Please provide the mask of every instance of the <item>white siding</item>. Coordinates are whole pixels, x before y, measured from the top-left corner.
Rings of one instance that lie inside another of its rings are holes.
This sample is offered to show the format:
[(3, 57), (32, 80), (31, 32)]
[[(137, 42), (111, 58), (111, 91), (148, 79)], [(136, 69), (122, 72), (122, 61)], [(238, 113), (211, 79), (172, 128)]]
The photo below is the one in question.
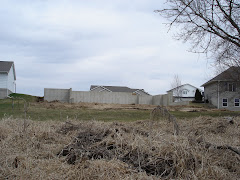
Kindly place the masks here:
[(3, 89), (7, 88), (7, 78), (8, 80), (7, 76), (8, 78), (7, 73), (0, 73), (0, 88), (5, 88)]
[(14, 75), (13, 66), (12, 66), (8, 74), (8, 80), (7, 85), (9, 90), (13, 92), (15, 92), (15, 84)]
[[(197, 88), (194, 87), (188, 84), (183, 85), (180, 89), (180, 92), (182, 92), (181, 95), (181, 97), (195, 97), (195, 93)], [(176, 90), (173, 90), (173, 96), (177, 96), (178, 94)], [(199, 89), (201, 93), (203, 92), (201, 91), (203, 90)], [(185, 91), (186, 93), (184, 94), (183, 92)]]
[(6, 73), (0, 73), (0, 88), (7, 89), (11, 91), (11, 92), (15, 92), (15, 84), (14, 75), (13, 66), (12, 66), (8, 74)]

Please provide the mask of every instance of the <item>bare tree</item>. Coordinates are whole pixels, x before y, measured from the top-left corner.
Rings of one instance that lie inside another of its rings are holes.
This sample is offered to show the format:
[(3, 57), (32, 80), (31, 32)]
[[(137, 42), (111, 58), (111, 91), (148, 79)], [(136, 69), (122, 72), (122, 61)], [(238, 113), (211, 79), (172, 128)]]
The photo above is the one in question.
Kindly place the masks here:
[(182, 85), (181, 80), (177, 74), (175, 74), (173, 78), (173, 80), (171, 84), (171, 87), (173, 91), (173, 94), (176, 98), (177, 97), (178, 100), (181, 101), (182, 93), (182, 87), (181, 87)]
[(226, 66), (222, 64), (215, 64), (213, 68), (214, 68), (214, 72), (213, 76), (216, 76), (220, 74), (229, 68), (227, 67), (229, 66)]
[(170, 30), (173, 25), (180, 25), (181, 30), (176, 36), (178, 40), (182, 40), (191, 42), (193, 46), (192, 49), (193, 52), (199, 52), (208, 53), (208, 57), (214, 58), (216, 64), (221, 64), (225, 66), (240, 66), (240, 0), (167, 0), (167, 8), (154, 11), (171, 21), (169, 22)]

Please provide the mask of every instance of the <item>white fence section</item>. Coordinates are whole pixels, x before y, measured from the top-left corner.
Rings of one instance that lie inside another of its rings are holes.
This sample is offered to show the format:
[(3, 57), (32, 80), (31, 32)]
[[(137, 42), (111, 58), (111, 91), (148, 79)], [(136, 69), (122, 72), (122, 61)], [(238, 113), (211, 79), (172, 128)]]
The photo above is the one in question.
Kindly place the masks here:
[(130, 93), (124, 92), (104, 92), (82, 91), (72, 91), (72, 89), (57, 89), (45, 88), (44, 91), (44, 98), (45, 100), (50, 102), (56, 100), (61, 102), (76, 103), (84, 102), (91, 103), (99, 103), (120, 104), (141, 104), (158, 105), (167, 106), (173, 103), (172, 93), (170, 93), (162, 95), (150, 96), (152, 95), (138, 95)]
[(63, 102), (69, 102), (70, 94), (70, 90), (68, 89), (54, 89), (44, 88), (44, 96), (45, 100), (49, 101), (50, 102), (55, 100)]
[(72, 91), (71, 98), (71, 102), (76, 103), (82, 102), (95, 103), (101, 103), (118, 104), (137, 104), (137, 95), (132, 95), (131, 93), (117, 92), (104, 92), (78, 91)]

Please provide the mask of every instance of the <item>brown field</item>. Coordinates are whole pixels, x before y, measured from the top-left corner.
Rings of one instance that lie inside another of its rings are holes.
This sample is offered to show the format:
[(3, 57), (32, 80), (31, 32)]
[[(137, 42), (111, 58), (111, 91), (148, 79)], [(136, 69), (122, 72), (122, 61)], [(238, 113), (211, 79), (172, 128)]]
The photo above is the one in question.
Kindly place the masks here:
[[(69, 119), (65, 122), (61, 121), (37, 121), (27, 120), (26, 132), (23, 132), (23, 119), (14, 119), (10, 117), (5, 117), (0, 122), (0, 179), (145, 179), (236, 179), (240, 179), (240, 117), (235, 117), (232, 122), (223, 117), (200, 117), (188, 119), (177, 119), (181, 134), (177, 136), (173, 135), (173, 125), (165, 119), (151, 122), (147, 120), (127, 122), (78, 121)], [(46, 106), (58, 106), (56, 105), (46, 104)], [(103, 108), (114, 108), (111, 106)]]

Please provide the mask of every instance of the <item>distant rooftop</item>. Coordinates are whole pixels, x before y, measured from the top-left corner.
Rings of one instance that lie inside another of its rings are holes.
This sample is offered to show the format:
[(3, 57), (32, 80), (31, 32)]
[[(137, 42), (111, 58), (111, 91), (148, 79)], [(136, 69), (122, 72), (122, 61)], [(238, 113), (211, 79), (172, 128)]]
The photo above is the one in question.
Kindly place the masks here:
[(107, 86), (95, 85), (91, 85), (90, 90), (92, 90), (98, 87), (102, 87), (107, 89), (113, 92), (128, 92), (132, 93), (137, 91), (140, 90), (145, 92), (144, 89), (134, 89), (124, 86)]
[(203, 91), (202, 90), (190, 84), (184, 84), (182, 85), (181, 85), (177, 87), (171, 89), (166, 92), (174, 91), (172, 90), (179, 88), (180, 88), (187, 85), (192, 86), (194, 88), (198, 89), (199, 91)]

